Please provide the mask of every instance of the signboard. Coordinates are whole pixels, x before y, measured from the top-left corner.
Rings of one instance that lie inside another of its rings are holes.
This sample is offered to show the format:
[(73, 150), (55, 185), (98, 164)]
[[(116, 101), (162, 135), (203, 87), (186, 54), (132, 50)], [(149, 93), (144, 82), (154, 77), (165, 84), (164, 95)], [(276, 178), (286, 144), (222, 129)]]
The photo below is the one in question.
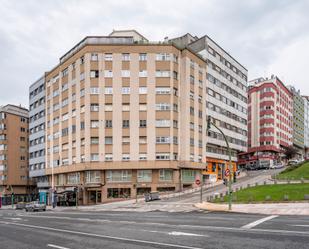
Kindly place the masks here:
[(200, 185), (201, 183), (200, 179), (196, 179), (195, 182), (196, 185)]
[(230, 174), (230, 170), (228, 169), (226, 169), (224, 173), (227, 178)]

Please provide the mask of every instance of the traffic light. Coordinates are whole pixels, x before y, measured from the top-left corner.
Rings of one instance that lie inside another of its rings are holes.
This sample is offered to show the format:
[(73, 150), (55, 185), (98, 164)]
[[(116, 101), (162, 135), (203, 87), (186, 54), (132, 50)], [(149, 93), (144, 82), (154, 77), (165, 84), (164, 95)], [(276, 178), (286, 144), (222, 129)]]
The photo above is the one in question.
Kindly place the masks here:
[(234, 172), (233, 177), (233, 182), (235, 183), (237, 179), (236, 174), (236, 172)]
[(227, 179), (225, 177), (223, 180), (223, 184), (226, 185), (227, 185)]

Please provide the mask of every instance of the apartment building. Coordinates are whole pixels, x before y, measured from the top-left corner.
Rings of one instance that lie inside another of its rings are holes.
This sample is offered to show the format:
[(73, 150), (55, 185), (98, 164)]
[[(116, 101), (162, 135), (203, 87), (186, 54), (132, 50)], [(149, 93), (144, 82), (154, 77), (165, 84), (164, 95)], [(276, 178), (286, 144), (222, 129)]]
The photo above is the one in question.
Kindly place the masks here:
[(263, 165), (271, 165), (281, 161), (284, 159), (283, 150), (293, 144), (293, 95), (278, 77), (273, 76), (269, 79), (259, 78), (249, 82), (248, 124), (248, 152), (239, 155), (239, 164), (243, 166), (249, 165), (253, 167), (257, 167)]
[[(207, 62), (206, 73), (206, 114), (212, 116), (212, 122), (216, 124), (226, 135), (230, 145), (232, 157), (232, 162), (234, 169), (236, 169), (237, 155), (238, 153), (247, 151), (247, 69), (242, 65), (207, 35), (200, 38), (187, 34), (187, 35), (170, 40), (181, 47), (186, 47), (193, 51), (202, 57)], [(227, 146), (223, 137), (218, 130), (212, 128), (208, 132), (206, 142), (206, 153), (207, 167), (203, 174), (208, 178), (210, 174), (218, 178), (222, 180), (224, 171), (228, 166), (229, 159)]]
[[(3, 197), (10, 196), (14, 193), (15, 199), (20, 200), (30, 194), (32, 190), (28, 175), (28, 110), (22, 107), (13, 105), (8, 105), (0, 107), (0, 192)], [(7, 201), (4, 197), (4, 203)], [(10, 198), (6, 199), (10, 201)]]
[(309, 159), (309, 96), (302, 96), (304, 103), (304, 159), (307, 160)]
[(293, 145), (297, 150), (297, 159), (302, 160), (304, 156), (304, 100), (300, 94), (300, 90), (296, 90), (294, 86), (289, 86), (290, 92), (292, 93), (293, 97)]
[(45, 174), (45, 77), (43, 76), (35, 82), (29, 87), (29, 175), (33, 180), (36, 185), (37, 189), (40, 194), (40, 199), (43, 203), (47, 201), (46, 194), (49, 188), (48, 178)]
[(202, 56), (188, 48), (181, 48), (171, 42), (151, 42), (135, 31), (118, 32), (114, 31), (109, 36), (87, 37), (60, 58), (60, 63), (46, 74), (46, 166), (45, 173), (48, 177), (50, 187), (58, 192), (58, 199), (69, 195), (77, 186), (79, 203), (86, 204), (104, 202), (119, 198), (128, 198), (151, 191), (164, 191), (177, 190), (194, 185), (195, 180), (206, 166), (206, 61)]

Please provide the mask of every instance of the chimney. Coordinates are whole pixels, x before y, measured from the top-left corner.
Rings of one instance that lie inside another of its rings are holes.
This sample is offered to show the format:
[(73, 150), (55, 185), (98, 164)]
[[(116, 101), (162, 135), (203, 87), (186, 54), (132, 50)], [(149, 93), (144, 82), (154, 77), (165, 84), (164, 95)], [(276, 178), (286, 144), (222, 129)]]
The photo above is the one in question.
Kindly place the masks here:
[(167, 44), (168, 40), (168, 36), (167, 35), (164, 39), (164, 43), (165, 41)]

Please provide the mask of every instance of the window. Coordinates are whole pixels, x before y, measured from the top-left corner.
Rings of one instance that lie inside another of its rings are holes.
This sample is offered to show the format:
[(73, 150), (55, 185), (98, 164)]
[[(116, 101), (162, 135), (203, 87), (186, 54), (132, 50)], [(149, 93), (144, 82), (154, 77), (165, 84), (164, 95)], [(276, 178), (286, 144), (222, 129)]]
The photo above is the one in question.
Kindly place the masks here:
[(99, 76), (99, 71), (97, 70), (91, 70), (90, 73), (90, 78), (98, 78)]
[(80, 97), (83, 97), (85, 94), (85, 89), (81, 89), (80, 92)]
[(139, 160), (147, 160), (147, 154), (145, 153), (140, 153), (139, 156)]
[(91, 137), (90, 143), (93, 144), (99, 144), (99, 138), (97, 137)]
[(108, 78), (112, 78), (113, 76), (113, 71), (109, 70), (105, 70), (104, 73), (104, 77)]
[(122, 127), (125, 128), (129, 128), (129, 120), (123, 120)]
[(170, 120), (156, 120), (155, 124), (157, 128), (158, 127), (170, 127)]
[(128, 136), (123, 136), (122, 139), (122, 144), (129, 144), (130, 142), (130, 137)]
[(91, 128), (99, 128), (99, 121), (97, 120), (91, 120)]
[(113, 88), (111, 87), (105, 87), (105, 94), (113, 94)]
[(99, 161), (99, 154), (97, 153), (92, 153), (91, 156), (91, 161)]
[(69, 119), (69, 113), (66, 113), (62, 115), (62, 121), (65, 121)]
[(137, 173), (137, 181), (140, 182), (151, 182), (152, 180), (152, 170), (138, 170)]
[(121, 77), (130, 77), (130, 71), (128, 70), (121, 70)]
[(160, 54), (156, 54), (156, 61), (166, 61), (170, 60), (170, 54), (166, 53), (158, 53)]
[(98, 61), (98, 54), (94, 53), (92, 53), (91, 56), (91, 61)]
[(128, 53), (123, 53), (122, 56), (122, 60), (125, 61), (130, 61), (130, 54)]
[(147, 137), (145, 136), (139, 136), (139, 143), (142, 144), (146, 144), (147, 142)]
[(156, 94), (170, 94), (171, 90), (169, 87), (156, 87)]
[(157, 70), (156, 73), (156, 77), (170, 77), (170, 71), (165, 71)]
[(142, 61), (146, 61), (147, 59), (147, 54), (145, 53), (140, 53), (139, 56), (139, 60)]
[(141, 70), (143, 71), (139, 71), (139, 77), (147, 77), (148, 73), (147, 75), (147, 70)]
[(80, 174), (79, 172), (77, 173), (69, 173), (67, 176), (67, 183), (70, 184), (76, 184), (80, 182)]
[(108, 145), (114, 144), (113, 143), (113, 138), (111, 137), (105, 137), (105, 144)]
[(113, 108), (112, 104), (105, 104), (105, 111), (112, 111), (113, 109)]
[(97, 112), (99, 111), (99, 104), (91, 104), (90, 107), (90, 111)]
[(161, 136), (160, 137), (156, 137), (156, 143), (161, 144), (169, 144), (170, 142), (170, 137), (166, 136), (167, 137)]
[(147, 94), (147, 87), (139, 87), (139, 94)]
[(168, 153), (156, 153), (156, 160), (170, 160), (170, 154)]
[(122, 154), (122, 160), (125, 161), (129, 161), (130, 159), (130, 155), (128, 154)]
[(159, 180), (162, 181), (172, 181), (173, 175), (173, 170), (171, 169), (160, 169), (159, 172)]
[(140, 104), (139, 106), (139, 110), (142, 111), (147, 111), (147, 105), (145, 104)]
[(100, 183), (101, 181), (101, 175), (100, 171), (86, 171), (86, 183)]
[(123, 94), (130, 94), (130, 87), (122, 87), (121, 92)]
[(147, 120), (140, 120), (139, 128), (140, 126), (140, 128), (144, 128), (147, 127)]
[(90, 87), (90, 94), (99, 94), (99, 87)]
[(177, 120), (173, 120), (173, 126), (174, 128), (178, 128), (178, 121)]
[(113, 154), (105, 154), (105, 161), (112, 161), (113, 159)]
[(81, 81), (85, 79), (85, 75), (84, 72), (82, 73), (80, 73), (80, 79)]
[(129, 103), (123, 103), (122, 108), (123, 111), (130, 111), (130, 107)]
[(105, 128), (112, 128), (112, 120), (105, 120)]
[(169, 103), (158, 103), (160, 104), (156, 104), (156, 110), (160, 111), (164, 111), (172, 109), (171, 108)]
[(80, 123), (80, 129), (83, 130), (85, 129), (85, 123), (86, 122), (82, 121)]
[(106, 173), (106, 181), (109, 182), (130, 182), (131, 180), (132, 174), (131, 170), (107, 170)]
[(110, 53), (106, 53), (104, 56), (104, 60), (107, 61), (112, 61), (113, 59), (113, 55)]

